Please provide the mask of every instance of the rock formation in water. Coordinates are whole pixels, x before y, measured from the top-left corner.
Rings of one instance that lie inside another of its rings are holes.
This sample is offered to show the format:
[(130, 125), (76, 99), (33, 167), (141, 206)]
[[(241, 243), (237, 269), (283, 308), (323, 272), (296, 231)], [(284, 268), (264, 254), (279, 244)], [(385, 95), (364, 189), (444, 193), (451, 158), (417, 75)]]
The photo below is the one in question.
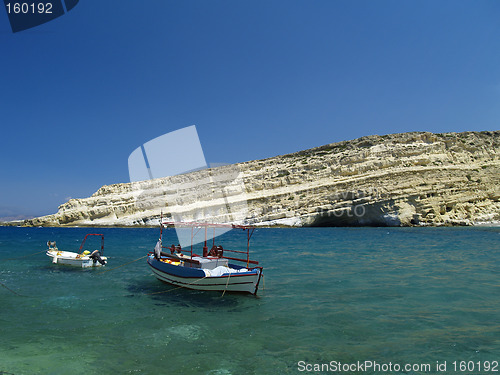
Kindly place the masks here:
[(24, 225), (37, 226), (118, 225), (156, 225), (161, 214), (186, 221), (203, 220), (214, 222), (238, 222), (267, 225), (320, 226), (401, 226), (424, 225), (468, 225), (500, 222), (500, 131), (438, 134), (419, 132), (380, 136), (374, 135), (327, 145), (295, 153), (141, 182), (125, 183), (104, 186), (89, 198), (71, 200), (60, 206), (57, 213), (25, 221)]

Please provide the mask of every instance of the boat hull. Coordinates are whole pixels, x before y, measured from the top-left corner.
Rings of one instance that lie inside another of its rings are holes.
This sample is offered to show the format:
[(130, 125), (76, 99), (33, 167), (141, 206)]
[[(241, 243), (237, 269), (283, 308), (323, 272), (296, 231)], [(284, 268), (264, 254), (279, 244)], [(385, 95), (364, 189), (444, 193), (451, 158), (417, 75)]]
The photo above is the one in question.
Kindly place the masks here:
[[(262, 275), (261, 269), (256, 268), (248, 272), (225, 274), (221, 276), (206, 276), (204, 269), (184, 267), (173, 265), (159, 261), (152, 256), (147, 258), (148, 264), (157, 278), (162, 281), (173, 285), (190, 289), (208, 291), (221, 291), (250, 293), (256, 295)], [(233, 264), (229, 266), (235, 267)]]
[[(72, 266), (84, 268), (91, 267), (98, 267), (102, 266), (101, 263), (97, 262), (87, 256), (79, 257), (78, 253), (63, 251), (48, 250), (45, 254), (52, 259), (52, 263)], [(104, 260), (107, 260), (106, 256), (101, 258)]]

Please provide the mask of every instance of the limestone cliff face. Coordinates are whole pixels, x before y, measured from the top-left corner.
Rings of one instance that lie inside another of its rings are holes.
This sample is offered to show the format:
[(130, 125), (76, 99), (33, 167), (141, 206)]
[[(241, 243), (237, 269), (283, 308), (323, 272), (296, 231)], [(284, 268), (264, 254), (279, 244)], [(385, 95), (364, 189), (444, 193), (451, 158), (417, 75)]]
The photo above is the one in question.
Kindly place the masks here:
[(342, 226), (361, 225), (394, 226), (427, 225), (471, 225), (482, 222), (489, 223), (500, 221), (500, 131), (435, 134), (423, 132), (380, 136), (376, 135), (327, 145), (291, 154), (153, 180), (104, 186), (89, 198), (71, 200), (61, 206), (56, 214), (24, 221), (26, 225), (157, 225), (160, 213), (185, 220), (205, 220), (213, 222), (241, 222), (257, 224), (314, 225)]

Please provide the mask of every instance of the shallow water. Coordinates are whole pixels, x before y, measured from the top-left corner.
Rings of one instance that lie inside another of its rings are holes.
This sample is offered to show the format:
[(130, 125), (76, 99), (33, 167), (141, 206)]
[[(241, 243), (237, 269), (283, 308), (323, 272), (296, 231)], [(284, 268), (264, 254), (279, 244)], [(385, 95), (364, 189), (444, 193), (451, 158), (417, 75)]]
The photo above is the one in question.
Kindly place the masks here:
[[(117, 269), (112, 268), (143, 256), (154, 247), (158, 234), (157, 229), (12, 228), (0, 227), (0, 328), (0, 373), (27, 374), (300, 374), (299, 364), (352, 363), (358, 361), (375, 361), (380, 364), (432, 364), (431, 371), (405, 371), (409, 373), (435, 373), (436, 361), (447, 362), (447, 373), (454, 373), (452, 361), (500, 361), (500, 228), (332, 228), (258, 229), (252, 239), (252, 258), (259, 260), (264, 268), (265, 280), (258, 297), (176, 289), (154, 278), (144, 259)], [(105, 233), (105, 255), (109, 257), (108, 267), (101, 269), (77, 269), (54, 264), (42, 253), (15, 260), (5, 259), (29, 255), (45, 249), (47, 240), (55, 240), (61, 250), (76, 250), (87, 232)], [(227, 249), (244, 245), (244, 234), (233, 230), (223, 236), (222, 242)], [(380, 373), (384, 372), (365, 369), (348, 373)]]

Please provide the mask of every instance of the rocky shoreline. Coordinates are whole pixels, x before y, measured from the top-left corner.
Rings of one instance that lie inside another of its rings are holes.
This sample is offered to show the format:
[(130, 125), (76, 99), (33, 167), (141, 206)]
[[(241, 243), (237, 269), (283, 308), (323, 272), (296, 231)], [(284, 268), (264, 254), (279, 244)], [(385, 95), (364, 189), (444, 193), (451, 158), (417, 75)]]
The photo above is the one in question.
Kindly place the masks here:
[(104, 186), (88, 198), (71, 200), (60, 206), (57, 213), (16, 223), (23, 226), (155, 226), (161, 216), (182, 217), (184, 221), (236, 222), (267, 226), (426, 226), (494, 224), (500, 222), (500, 131), (434, 134), (426, 132), (405, 133), (381, 136), (375, 135), (327, 145), (286, 155), (152, 180)]

